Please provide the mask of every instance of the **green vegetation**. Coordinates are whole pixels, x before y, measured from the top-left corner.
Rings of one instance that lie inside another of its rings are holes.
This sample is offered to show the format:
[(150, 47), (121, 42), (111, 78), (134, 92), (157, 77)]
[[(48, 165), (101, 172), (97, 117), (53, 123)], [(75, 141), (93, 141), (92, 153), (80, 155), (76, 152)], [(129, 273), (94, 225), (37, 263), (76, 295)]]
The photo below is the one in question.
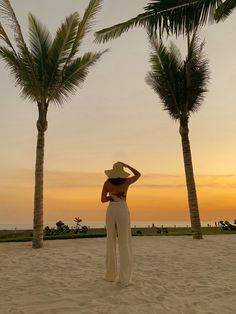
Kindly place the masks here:
[[(184, 227), (182, 228), (178, 227), (174, 228), (132, 228), (132, 235), (135, 236), (192, 236), (191, 228)], [(95, 229), (90, 229), (85, 233), (76, 233), (78, 234), (69, 233), (53, 235), (44, 236), (44, 240), (48, 240), (71, 239), (93, 238), (102, 237), (106, 237), (106, 232), (104, 228), (97, 228), (99, 229), (93, 228)], [(25, 234), (16, 234), (12, 233), (11, 235), (1, 236), (0, 239), (0, 243), (7, 242), (21, 242), (32, 241), (32, 235), (27, 235), (27, 230)], [(231, 231), (227, 230), (224, 230), (220, 227), (202, 227), (202, 235), (213, 235), (236, 234), (236, 230)]]
[(168, 0), (150, 0), (141, 13), (128, 20), (106, 28), (96, 32), (96, 42), (105, 42), (119, 37), (124, 33), (139, 27), (144, 28), (153, 34), (159, 33), (160, 38), (163, 34), (179, 36), (188, 32), (193, 32), (198, 28), (210, 23), (223, 21), (236, 9), (236, 0), (224, 0), (226, 1), (218, 0)]
[[(155, 234), (153, 233), (143, 235), (151, 235), (170, 236), (177, 236), (192, 235), (191, 228), (163, 228), (165, 229), (169, 232), (163, 232)], [(204, 235), (208, 235), (225, 234), (236, 234), (236, 231), (230, 231), (222, 230), (222, 228), (218, 227), (203, 227), (201, 228), (203, 236)]]
[(220, 223), (222, 229), (228, 231), (236, 231), (236, 220), (234, 220), (234, 224), (232, 224), (228, 221), (227, 220), (225, 221), (222, 220), (218, 223)]
[[(70, 234), (58, 235), (44, 236), (43, 240), (54, 240), (67, 239), (86, 238), (103, 237), (107, 236), (106, 235), (104, 230), (104, 234), (97, 233), (87, 234)], [(0, 238), (0, 243), (3, 242), (23, 242), (32, 241), (33, 236), (25, 236), (13, 235), (11, 236)]]
[(57, 222), (55, 227), (50, 228), (49, 226), (46, 226), (44, 230), (44, 236), (52, 236), (59, 235), (72, 234), (85, 233), (88, 231), (88, 227), (85, 225), (81, 226), (82, 219), (78, 218), (80, 217), (75, 217), (74, 221), (76, 224), (75, 226), (70, 228), (69, 226), (64, 224), (64, 222), (60, 221)]

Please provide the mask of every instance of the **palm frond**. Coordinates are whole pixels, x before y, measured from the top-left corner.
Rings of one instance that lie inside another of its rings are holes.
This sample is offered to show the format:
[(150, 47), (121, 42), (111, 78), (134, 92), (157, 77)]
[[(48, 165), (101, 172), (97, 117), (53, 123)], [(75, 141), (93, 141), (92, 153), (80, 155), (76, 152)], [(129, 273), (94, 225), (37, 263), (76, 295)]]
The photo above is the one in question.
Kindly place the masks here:
[(161, 42), (159, 46), (153, 38), (152, 41), (152, 51), (150, 59), (151, 69), (146, 78), (147, 82), (160, 97), (164, 110), (167, 110), (172, 118), (177, 119), (181, 117), (188, 117), (193, 112), (197, 111), (201, 104), (207, 90), (206, 88), (209, 78), (208, 60), (203, 55), (203, 43), (199, 44), (197, 36), (194, 32), (189, 45), (186, 60), (182, 60), (179, 50), (173, 43), (168, 50)]
[(0, 24), (0, 39), (1, 39), (6, 43), (8, 47), (10, 47), (15, 54), (16, 54), (16, 52), (6, 32), (1, 23)]
[(52, 101), (59, 104), (68, 98), (70, 94), (75, 92), (76, 88), (81, 86), (88, 74), (90, 69), (101, 57), (108, 50), (103, 50), (105, 51), (94, 53), (90, 53), (92, 52), (85, 53), (83, 57), (80, 57), (74, 60), (69, 64), (66, 67), (64, 71), (60, 82), (56, 81), (52, 84), (48, 99), (48, 101)]
[(77, 11), (66, 18), (64, 23), (58, 28), (57, 32), (50, 49), (48, 58), (49, 60), (48, 67), (48, 71), (50, 82), (52, 82), (55, 76), (65, 67), (68, 62), (74, 43), (76, 39), (79, 22), (79, 16)]
[(37, 76), (39, 80), (44, 84), (42, 85), (46, 85), (47, 81), (47, 68), (48, 64), (47, 63), (48, 55), (51, 44), (51, 37), (49, 31), (31, 14), (28, 15), (29, 25), (29, 37), (30, 51), (36, 65), (37, 69)]
[(4, 60), (6, 65), (10, 70), (10, 71), (14, 78), (15, 82), (16, 85), (20, 87), (20, 91), (22, 96), (28, 98), (33, 101), (37, 101), (40, 97), (40, 85), (37, 81), (33, 80), (32, 79), (31, 74), (24, 65), (25, 64), (25, 60), (24, 60), (19, 56), (15, 55), (15, 53), (10, 49), (6, 47), (0, 46), (0, 57)]
[(95, 33), (95, 41), (99, 43), (104, 42), (119, 37), (124, 33), (135, 27), (143, 27), (153, 34), (159, 33), (160, 37), (161, 37), (165, 31), (167, 35), (172, 34), (176, 35), (185, 34), (188, 32), (193, 32), (200, 26), (205, 25), (208, 21), (213, 22), (214, 20), (214, 13), (217, 8), (222, 2), (222, 0), (153, 0), (144, 8), (144, 12), (129, 20), (101, 30)]
[(86, 34), (90, 32), (94, 22), (96, 14), (98, 13), (101, 8), (102, 2), (102, 0), (90, 0), (89, 4), (85, 11), (82, 19), (79, 25), (78, 32), (78, 36), (82, 39)]
[(38, 18), (34, 17), (31, 13), (28, 15), (29, 27), (29, 35), (30, 51), (32, 55), (36, 58), (40, 55), (41, 57), (48, 53), (48, 51), (51, 45), (51, 37), (49, 32), (45, 26), (41, 24), (42, 23), (36, 19)]
[(170, 42), (169, 53), (170, 51), (170, 56), (171, 60), (173, 60), (172, 62), (180, 67), (181, 67), (183, 63), (183, 59), (181, 55), (181, 53), (178, 47), (172, 42)]
[(207, 84), (209, 80), (209, 61), (204, 55), (203, 50), (204, 46), (204, 42), (200, 43), (199, 42), (198, 34), (194, 33), (190, 42), (189, 46), (185, 64), (185, 69), (186, 91), (186, 111), (191, 112), (196, 112), (199, 108), (202, 102), (207, 91)]
[(83, 17), (79, 23), (76, 39), (75, 38), (74, 44), (71, 51), (70, 58), (70, 59), (73, 58), (78, 51), (79, 48), (85, 35), (91, 31), (95, 18), (96, 15), (100, 9), (102, 4), (102, 0), (90, 0), (89, 4), (84, 13)]
[(6, 47), (2, 46), (0, 46), (0, 54), (1, 58), (5, 61), (7, 67), (9, 67), (13, 74), (19, 70), (20, 66), (20, 61), (18, 56), (16, 56), (14, 52), (10, 49)]
[(209, 22), (214, 22), (214, 14), (217, 8), (222, 2), (222, 0), (153, 0), (143, 9), (150, 14), (154, 14), (152, 20), (150, 20), (149, 29), (155, 34), (158, 30), (161, 35), (164, 29), (169, 35), (169, 33), (173, 34), (177, 36), (181, 34), (185, 34), (188, 32), (194, 32), (197, 28), (202, 26)]
[(24, 40), (20, 26), (13, 9), (11, 5), (9, 0), (1, 0), (0, 3), (0, 14), (10, 22), (10, 25), (14, 32), (15, 38), (16, 43), (20, 50), (25, 49), (26, 49), (26, 44)]
[(151, 71), (147, 74), (146, 81), (153, 89), (159, 96), (162, 102), (163, 109), (168, 111), (171, 117), (175, 119), (179, 119), (181, 109), (180, 107), (181, 99), (179, 96), (179, 85), (181, 80), (179, 70), (183, 65), (182, 59), (177, 57), (169, 52), (162, 42), (158, 43), (156, 38), (151, 37), (150, 41), (152, 48), (152, 52), (150, 57)]
[(95, 42), (100, 43), (104, 43), (112, 39), (118, 38), (119, 37), (124, 33), (135, 27), (149, 27), (149, 21), (153, 16), (153, 14), (146, 13), (142, 13), (133, 18), (126, 21), (107, 28), (101, 30), (96, 32), (95, 35)]
[(13, 30), (13, 31), (15, 38), (16, 46), (18, 47), (19, 51), (20, 54), (25, 56), (25, 60), (27, 61), (28, 72), (29, 70), (33, 79), (36, 79), (36, 74), (35, 65), (31, 57), (30, 53), (26, 44), (22, 33), (21, 28), (16, 16), (9, 0), (0, 0), (0, 15), (1, 15), (10, 22), (10, 26)]
[(225, 0), (216, 10), (214, 17), (217, 23), (220, 21), (224, 21), (232, 12), (236, 7), (236, 0)]

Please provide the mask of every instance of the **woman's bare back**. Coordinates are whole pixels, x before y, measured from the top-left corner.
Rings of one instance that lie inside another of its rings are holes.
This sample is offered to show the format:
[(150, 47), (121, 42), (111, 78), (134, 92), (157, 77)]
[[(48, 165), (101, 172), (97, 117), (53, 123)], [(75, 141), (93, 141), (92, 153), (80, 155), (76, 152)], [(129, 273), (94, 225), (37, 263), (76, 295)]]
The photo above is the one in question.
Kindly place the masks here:
[(127, 193), (130, 183), (129, 185), (128, 179), (122, 184), (118, 185), (114, 185), (107, 180), (106, 183), (106, 187), (107, 191), (110, 195), (111, 197), (115, 196), (119, 198), (120, 199), (126, 200)]

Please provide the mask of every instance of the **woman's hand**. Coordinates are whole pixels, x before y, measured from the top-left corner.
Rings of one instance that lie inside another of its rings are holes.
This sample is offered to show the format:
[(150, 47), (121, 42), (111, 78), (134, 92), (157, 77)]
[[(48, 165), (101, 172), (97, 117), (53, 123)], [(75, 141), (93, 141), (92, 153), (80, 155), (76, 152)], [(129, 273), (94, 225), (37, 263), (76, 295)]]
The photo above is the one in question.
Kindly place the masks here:
[(120, 161), (117, 161), (124, 167), (130, 167), (128, 165)]
[(122, 166), (127, 168), (131, 171), (133, 172), (134, 176), (135, 177), (128, 178), (129, 182), (132, 183), (136, 181), (137, 181), (137, 180), (141, 175), (141, 173), (139, 171), (132, 167), (124, 163), (119, 161), (119, 162)]
[(109, 196), (107, 197), (108, 201), (113, 202), (115, 201), (113, 197)]

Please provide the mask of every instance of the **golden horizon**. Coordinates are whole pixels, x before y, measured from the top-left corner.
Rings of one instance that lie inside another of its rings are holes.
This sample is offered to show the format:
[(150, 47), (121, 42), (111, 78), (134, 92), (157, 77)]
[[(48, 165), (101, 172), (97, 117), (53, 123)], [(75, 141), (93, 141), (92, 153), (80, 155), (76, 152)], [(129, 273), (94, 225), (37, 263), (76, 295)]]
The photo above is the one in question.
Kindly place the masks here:
[[(79, 216), (85, 221), (101, 221), (105, 219), (107, 203), (100, 203), (100, 195), (103, 183), (105, 178), (103, 174), (94, 173), (57, 171), (45, 171), (45, 177), (44, 200), (44, 221), (56, 221), (60, 220), (71, 221), (75, 217)], [(141, 177), (139, 181), (130, 187), (127, 200), (131, 215), (132, 221), (189, 221), (189, 216), (187, 193), (185, 182), (185, 177), (182, 175), (158, 174), (146, 174)], [(230, 220), (235, 219), (236, 189), (236, 175), (195, 175), (196, 182), (200, 214), (202, 221), (209, 221)], [(33, 178), (29, 176), (30, 170), (21, 172), (21, 179), (14, 179), (13, 173), (5, 182), (0, 184), (1, 190), (4, 190), (4, 195), (1, 195), (1, 206), (6, 210), (1, 212), (1, 222), (8, 221), (29, 221), (33, 213), (33, 203), (34, 183)]]

